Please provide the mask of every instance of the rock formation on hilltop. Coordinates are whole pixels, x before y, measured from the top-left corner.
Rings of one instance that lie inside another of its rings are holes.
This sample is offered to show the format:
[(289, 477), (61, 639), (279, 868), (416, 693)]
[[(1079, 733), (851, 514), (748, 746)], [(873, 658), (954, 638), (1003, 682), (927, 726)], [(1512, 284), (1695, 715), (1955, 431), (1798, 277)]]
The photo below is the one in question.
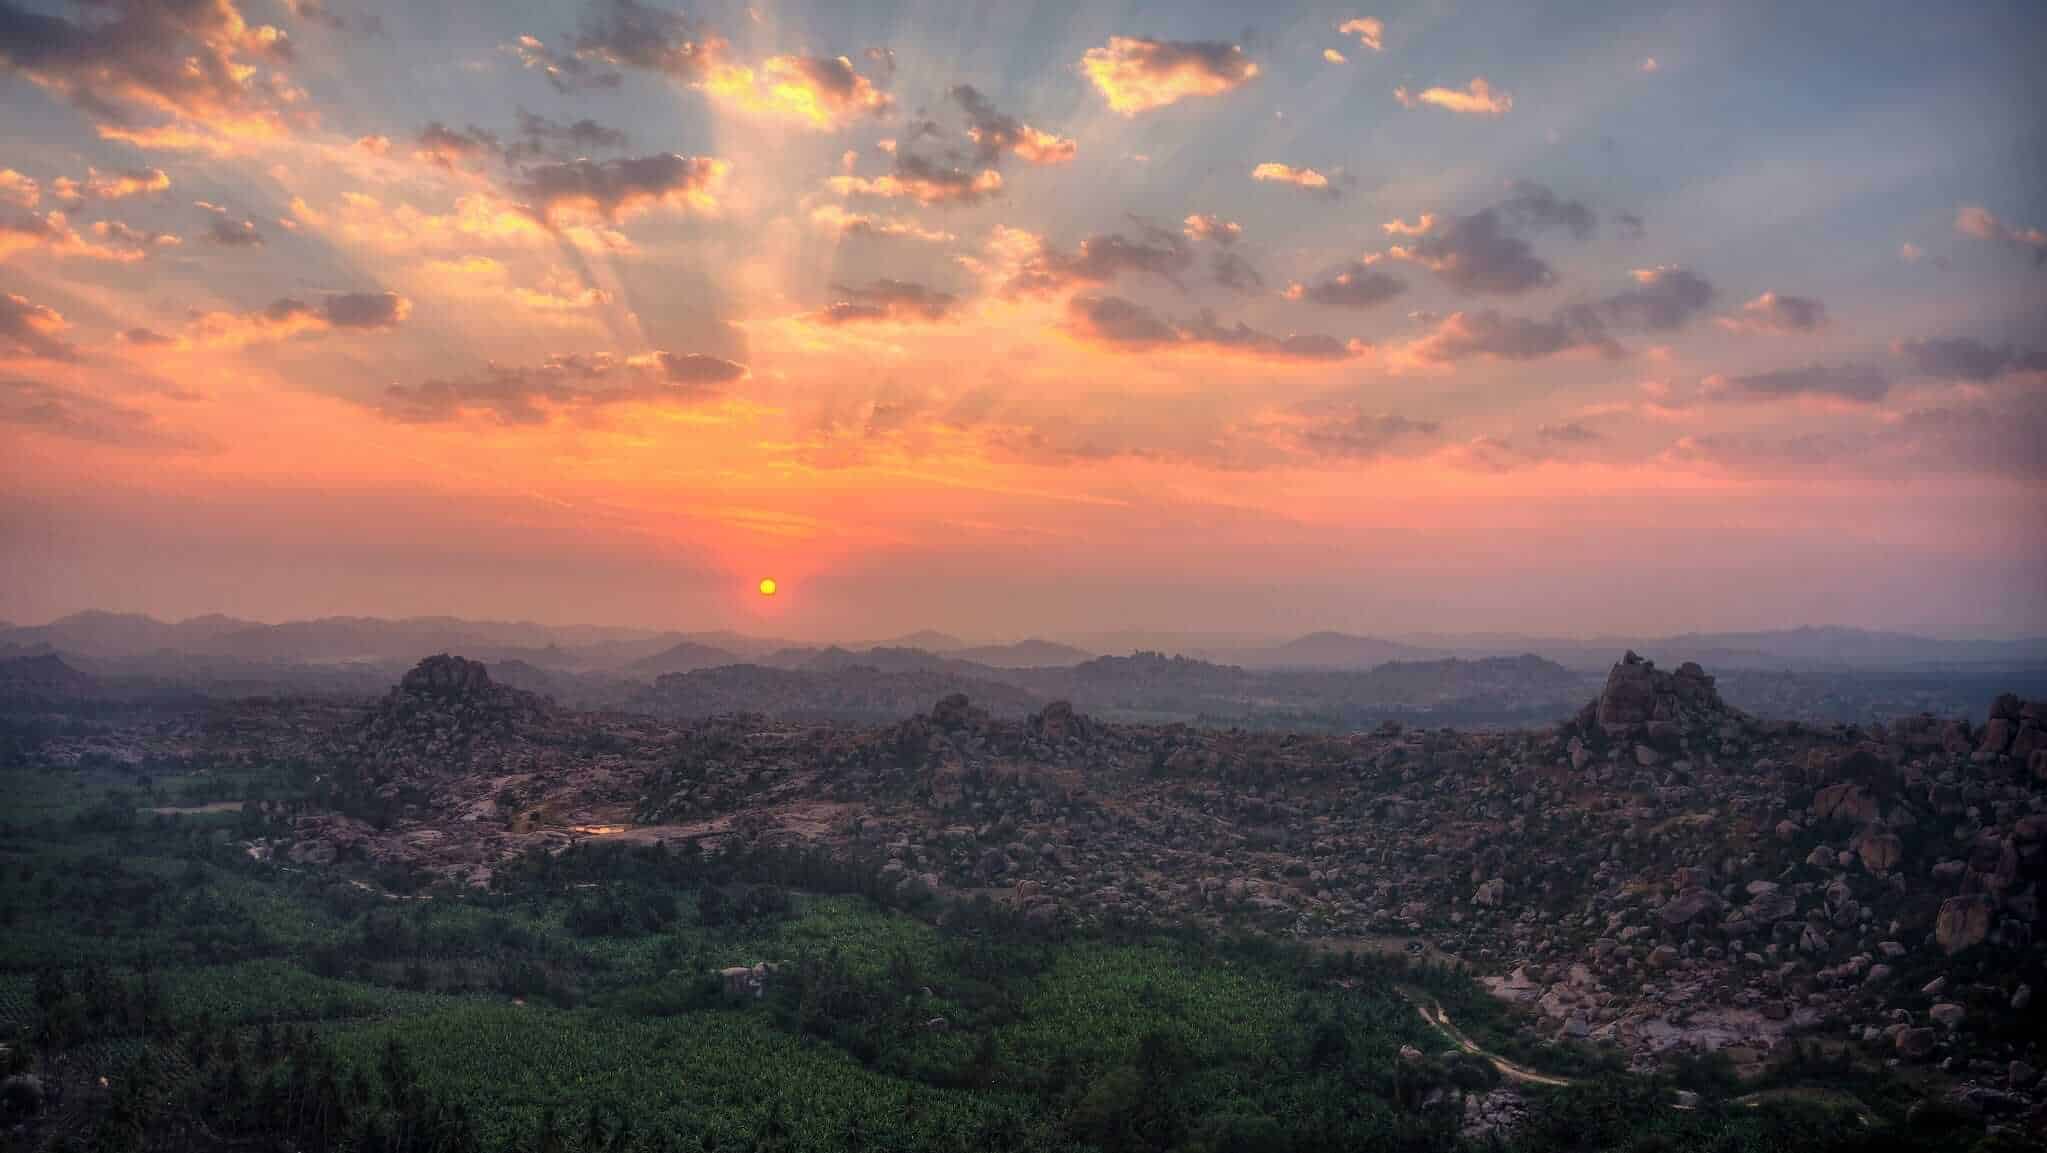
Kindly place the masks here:
[(510, 758), (509, 749), (527, 744), (544, 732), (554, 707), (544, 698), (494, 682), (483, 663), (442, 653), (422, 660), (360, 721), (344, 754), (366, 781), (379, 783), (449, 774), (469, 769), (486, 754), (501, 764)]

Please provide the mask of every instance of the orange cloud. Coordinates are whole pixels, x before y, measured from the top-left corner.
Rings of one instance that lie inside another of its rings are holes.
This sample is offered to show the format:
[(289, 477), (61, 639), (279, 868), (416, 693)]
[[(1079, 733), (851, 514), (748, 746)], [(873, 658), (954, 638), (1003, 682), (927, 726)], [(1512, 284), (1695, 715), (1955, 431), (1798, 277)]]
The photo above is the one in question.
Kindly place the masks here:
[(193, 341), (210, 347), (233, 348), (302, 336), (343, 331), (369, 331), (393, 329), (410, 314), (411, 302), (395, 293), (328, 293), (317, 306), (294, 298), (281, 298), (265, 308), (246, 312), (213, 311), (196, 315), (188, 327)]
[(1348, 62), (1346, 57), (1339, 51), (1335, 49), (1325, 49), (1322, 55), (1325, 61), (1332, 64), (1344, 64)]
[(1384, 224), (1383, 229), (1388, 235), (1403, 236), (1420, 236), (1428, 234), (1434, 230), (1435, 216), (1429, 213), (1421, 213), (1412, 225), (1397, 218)]
[(1188, 97), (1221, 95), (1258, 76), (1260, 67), (1236, 45), (1214, 41), (1162, 41), (1146, 38), (1112, 37), (1105, 46), (1087, 50), (1082, 61), (1082, 69), (1105, 98), (1112, 110), (1127, 116), (1168, 106)]
[(0, 262), (22, 252), (38, 251), (60, 258), (75, 257), (110, 262), (126, 263), (144, 259), (153, 246), (178, 243), (175, 237), (149, 235), (113, 222), (99, 222), (90, 230), (100, 243), (82, 237), (69, 223), (65, 213), (54, 211), (44, 214), (28, 213), (9, 218), (0, 218)]
[(47, 306), (36, 304), (22, 296), (10, 293), (0, 297), (0, 355), (66, 360), (75, 357), (75, 349), (58, 335), (70, 327), (62, 315)]
[(727, 64), (711, 66), (701, 82), (701, 88), (718, 101), (739, 110), (817, 130), (833, 130), (862, 117), (880, 116), (890, 108), (893, 99), (856, 71), (848, 58), (777, 56), (764, 61), (758, 72), (743, 65)]
[(1379, 19), (1366, 17), (1347, 20), (1336, 28), (1339, 34), (1356, 37), (1363, 46), (1375, 52), (1383, 50), (1383, 22)]
[(999, 193), (1003, 186), (1002, 174), (991, 168), (969, 173), (957, 170), (903, 171), (872, 178), (853, 176), (837, 176), (829, 179), (829, 186), (840, 195), (871, 197), (883, 199), (909, 198), (925, 204), (949, 202), (971, 202)]
[(13, 37), (0, 45), (0, 59), (45, 90), (66, 98), (94, 121), (100, 136), (140, 147), (229, 151), (240, 141), (279, 137), (314, 120), (303, 95), (280, 69), (264, 69), (260, 62), (282, 62), (290, 56), (287, 34), (272, 25), (249, 25), (233, 0), (174, 3), (169, 0), (129, 0), (108, 19), (75, 21), (61, 16), (35, 15), (35, 34)]
[(1238, 223), (1209, 214), (1191, 214), (1184, 219), (1183, 232), (1188, 238), (1198, 240), (1211, 240), (1224, 245), (1234, 244), (1241, 237), (1242, 229)]
[(35, 208), (40, 199), (40, 188), (37, 181), (11, 168), (0, 169), (0, 205), (23, 208)]
[(1405, 107), (1412, 108), (1422, 105), (1433, 105), (1456, 113), (1497, 117), (1511, 110), (1514, 98), (1508, 93), (1495, 91), (1483, 77), (1476, 77), (1463, 90), (1435, 87), (1427, 88), (1417, 95), (1402, 86), (1394, 90), (1395, 98)]
[(859, 236), (894, 239), (912, 239), (936, 243), (950, 242), (955, 239), (953, 234), (940, 230), (928, 229), (911, 219), (850, 212), (838, 204), (824, 204), (813, 210), (809, 218), (813, 226), (842, 237)]
[(1288, 184), (1308, 191), (1330, 194), (1336, 191), (1327, 176), (1312, 168), (1296, 168), (1282, 163), (1269, 162), (1258, 164), (1251, 172), (1252, 179), (1256, 181)]

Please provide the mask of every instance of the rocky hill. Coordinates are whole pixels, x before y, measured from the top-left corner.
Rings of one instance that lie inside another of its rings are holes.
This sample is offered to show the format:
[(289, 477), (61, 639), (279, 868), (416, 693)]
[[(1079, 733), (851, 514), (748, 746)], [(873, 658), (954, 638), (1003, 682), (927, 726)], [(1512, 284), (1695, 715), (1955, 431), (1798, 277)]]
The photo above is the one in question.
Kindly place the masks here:
[[(1501, 997), (1524, 1004), (1537, 1034), (1613, 1046), (1643, 1064), (1677, 1051), (1714, 1050), (1749, 1068), (1801, 1040), (1920, 1069), (1977, 1109), (2036, 1116), (2047, 1017), (2033, 993), (2047, 977), (2038, 903), (2047, 871), (2047, 702), (1997, 697), (1984, 724), (1923, 714), (1866, 726), (1810, 725), (1755, 716), (1725, 703), (1714, 678), (1692, 663), (1667, 670), (1629, 653), (1561, 723), (1522, 729), (1463, 729), (1397, 721), (1330, 734), (1105, 721), (999, 683), (924, 696), (931, 709), (908, 708), (908, 695), (941, 686), (932, 673), (810, 672), (741, 666), (661, 678), (671, 715), (573, 712), (498, 683), (472, 660), (432, 657), (372, 705), (251, 700), (194, 724), (139, 729), (121, 738), (139, 755), (229, 756), (252, 763), (311, 757), (363, 786), (302, 817), (288, 856), (345, 870), (373, 861), (479, 885), (505, 857), (587, 836), (716, 848), (798, 843), (882, 867), (882, 885), (952, 899), (990, 895), (1047, 924), (1117, 918), (1244, 928), (1352, 947), (1405, 947), (1470, 967)], [(819, 677), (863, 694), (840, 703), (890, 720), (771, 719), (769, 705), (818, 701)], [(1233, 674), (1147, 657), (1149, 673), (1171, 684)], [(55, 764), (77, 755), (56, 735), (41, 755)], [(384, 803), (373, 812), (339, 805), (366, 794)]]

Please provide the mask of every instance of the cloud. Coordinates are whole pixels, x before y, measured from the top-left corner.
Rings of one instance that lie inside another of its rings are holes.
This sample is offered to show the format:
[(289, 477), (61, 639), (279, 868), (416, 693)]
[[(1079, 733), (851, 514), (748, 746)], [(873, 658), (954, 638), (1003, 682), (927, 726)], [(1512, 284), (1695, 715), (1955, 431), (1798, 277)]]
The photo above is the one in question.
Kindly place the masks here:
[(884, 278), (862, 285), (836, 284), (831, 287), (840, 297), (816, 316), (819, 321), (833, 325), (881, 321), (898, 323), (935, 322), (949, 318), (957, 303), (955, 295), (913, 282)]
[(0, 379), (0, 422), (34, 429), (75, 440), (134, 448), (187, 449), (202, 447), (201, 443), (165, 429), (154, 415), (138, 408), (36, 380), (15, 377)]
[(1817, 299), (1767, 291), (1745, 303), (1738, 314), (1719, 318), (1719, 323), (1730, 331), (1745, 332), (1807, 333), (1823, 328), (1827, 322), (1824, 305)]
[(0, 169), (0, 206), (34, 209), (40, 201), (40, 187), (37, 181), (11, 168)]
[(1262, 288), (1264, 283), (1262, 276), (1251, 262), (1239, 252), (1227, 249), (1211, 252), (1210, 261), (1211, 277), (1217, 285), (1238, 293), (1252, 293)]
[(295, 298), (280, 298), (264, 308), (247, 312), (214, 311), (196, 315), (188, 328), (195, 342), (217, 347), (235, 347), (340, 331), (373, 331), (394, 329), (410, 314), (411, 302), (394, 293), (329, 293), (317, 305)]
[(1000, 172), (992, 168), (974, 170), (952, 167), (898, 150), (895, 173), (872, 178), (847, 175), (831, 177), (827, 184), (840, 195), (887, 199), (908, 198), (924, 204), (947, 203), (974, 203), (999, 194), (1004, 186)]
[(1351, 263), (1311, 284), (1293, 283), (1284, 293), (1288, 300), (1303, 300), (1331, 307), (1358, 310), (1380, 305), (1403, 293), (1408, 288), (1404, 280), (1373, 266), (1376, 262), (1369, 260)]
[(1814, 363), (1803, 367), (1776, 370), (1730, 378), (1712, 377), (1705, 382), (1705, 395), (1755, 400), (1808, 397), (1874, 404), (1890, 391), (1891, 382), (1873, 366), (1848, 363), (1832, 364)]
[(1183, 275), (1194, 264), (1194, 250), (1179, 233), (1138, 221), (1134, 237), (1116, 233), (1096, 235), (1083, 240), (1075, 253), (1061, 253), (1039, 240), (1033, 250), (1021, 260), (1007, 287), (1008, 292), (1045, 293), (1074, 286), (1103, 284), (1126, 272), (1154, 276), (1181, 287)]
[(42, 214), (30, 212), (0, 218), (0, 262), (22, 252), (37, 251), (59, 258), (74, 257), (111, 262), (131, 262), (143, 259), (154, 247), (178, 243), (176, 236), (152, 236), (116, 222), (99, 221), (89, 230), (95, 239), (88, 239), (72, 227), (65, 213), (52, 211)]
[(24, 297), (12, 293), (0, 295), (0, 351), (7, 355), (55, 360), (75, 360), (76, 348), (58, 336), (69, 326), (60, 313), (46, 306), (33, 303)]
[(1300, 452), (1317, 457), (1348, 460), (1368, 460), (1433, 446), (1442, 431), (1439, 421), (1418, 420), (1395, 414), (1368, 411), (1361, 405), (1353, 405), (1341, 410), (1311, 412), (1283, 427), (1293, 447)]
[(1522, 232), (1539, 232), (1554, 228), (1561, 228), (1580, 241), (1589, 238), (1596, 228), (1596, 215), (1583, 202), (1561, 198), (1544, 185), (1528, 181), (1515, 181), (1510, 186), (1510, 195), (1496, 206), (1510, 225)]
[(1415, 95), (1403, 86), (1394, 90), (1395, 99), (1405, 107), (1413, 108), (1423, 105), (1431, 105), (1462, 114), (1499, 117), (1513, 108), (1513, 97), (1507, 92), (1495, 92), (1483, 77), (1476, 77), (1462, 90), (1432, 86)]
[(79, 20), (28, 10), (9, 0), (0, 0), (0, 64), (74, 105), (95, 122), (101, 136), (147, 147), (224, 148), (237, 139), (278, 137), (311, 120), (302, 97), (280, 70), (263, 67), (289, 58), (287, 34), (271, 25), (251, 25), (232, 0), (124, 0), (117, 4), (83, 3)]
[(1657, 73), (1660, 69), (1660, 64), (1655, 56), (1644, 57), (1639, 66), (1639, 70), (1644, 73)]
[(1169, 106), (1191, 96), (1211, 96), (1227, 93), (1259, 75), (1259, 66), (1236, 45), (1215, 41), (1163, 41), (1146, 38), (1112, 37), (1105, 46), (1087, 50), (1080, 66), (1114, 111), (1128, 116)]
[(1916, 373), (1935, 378), (1986, 383), (2010, 374), (2047, 373), (2047, 350), (2022, 348), (2013, 344), (1989, 345), (1972, 338), (1938, 338), (1901, 341), (1894, 346), (1894, 352), (1905, 360)]
[(1597, 222), (1591, 209), (1581, 202), (1558, 197), (1546, 187), (1530, 182), (1515, 182), (1507, 199), (1474, 214), (1444, 218), (1425, 213), (1412, 225), (1396, 219), (1382, 226), (1388, 234), (1412, 238), (1410, 244), (1391, 247), (1387, 254), (1433, 270), (1456, 290), (1469, 294), (1518, 294), (1553, 282), (1552, 268), (1535, 254), (1526, 235), (1559, 229), (1582, 241), (1592, 233)]
[(863, 117), (878, 117), (889, 109), (893, 99), (856, 70), (848, 57), (775, 56), (764, 61), (758, 70), (739, 64), (716, 64), (699, 82), (699, 86), (716, 100), (745, 112), (817, 130), (834, 130)]
[(623, 81), (623, 74), (601, 64), (600, 57), (580, 55), (576, 53), (557, 54), (540, 40), (529, 35), (522, 35), (516, 41), (501, 46), (502, 50), (514, 56), (526, 70), (540, 72), (557, 91), (566, 94), (578, 89), (595, 88), (617, 88)]
[(1347, 57), (1341, 52), (1333, 48), (1323, 50), (1323, 58), (1326, 62), (1339, 65), (1348, 63)]
[(911, 239), (937, 243), (949, 242), (955, 239), (953, 234), (940, 230), (928, 229), (911, 219), (850, 212), (838, 204), (824, 204), (811, 211), (810, 220), (815, 227), (842, 237), (859, 236), (887, 239)]
[(1337, 26), (1337, 32), (1342, 35), (1356, 37), (1361, 45), (1375, 52), (1383, 51), (1383, 22), (1376, 18), (1363, 17), (1350, 19)]
[(475, 415), (505, 425), (544, 424), (556, 415), (581, 413), (618, 403), (695, 404), (717, 397), (726, 385), (747, 375), (746, 366), (714, 356), (657, 351), (625, 358), (605, 354), (552, 356), (536, 367), (509, 367), (493, 363), (472, 377), (431, 379), (417, 386), (393, 385), (367, 403), (384, 417), (405, 424), (447, 423)]
[(1142, 305), (1120, 297), (1076, 296), (1068, 302), (1069, 324), (1073, 333), (1102, 346), (1129, 349), (1188, 348), (1210, 349), (1270, 361), (1314, 362), (1343, 360), (1364, 353), (1365, 345), (1320, 334), (1290, 334), (1281, 336), (1265, 333), (1241, 323), (1224, 326), (1206, 309), (1182, 328)]
[(1461, 293), (1515, 295), (1553, 282), (1555, 274), (1548, 264), (1537, 257), (1528, 241), (1506, 230), (1497, 211), (1490, 209), (1457, 218), (1416, 238), (1411, 245), (1390, 247), (1388, 255), (1427, 267)]
[(2030, 254), (2036, 266), (2047, 265), (2047, 234), (2037, 227), (2019, 228), (2004, 222), (1980, 205), (1962, 205), (1958, 209), (1954, 225), (1956, 231), (1981, 239), (1997, 242)]
[(571, 160), (585, 158), (595, 152), (622, 149), (628, 144), (627, 134), (586, 117), (566, 124), (521, 108), (516, 111), (519, 139), (505, 150), (508, 162), (516, 163), (536, 159)]
[[(700, 25), (685, 15), (641, 4), (634, 0), (598, 0), (585, 11), (574, 55), (585, 67), (599, 63), (656, 72), (688, 82), (698, 81), (724, 56), (725, 44), (717, 37), (704, 34)], [(565, 72), (557, 87), (573, 87), (586, 83), (581, 77)], [(538, 59), (545, 60), (544, 49), (530, 49)], [(522, 37), (518, 46), (526, 49), (529, 37)], [(553, 73), (549, 73), (550, 82), (557, 82)]]
[(1579, 422), (1573, 421), (1560, 424), (1544, 424), (1537, 426), (1536, 435), (1538, 440), (1549, 444), (1560, 445), (1579, 445), (1599, 442), (1605, 438), (1601, 434)]
[(1637, 214), (1628, 212), (1614, 213), (1612, 218), (1624, 239), (1639, 240), (1645, 235), (1646, 230), (1643, 218)]
[[(161, 169), (124, 169), (104, 173), (89, 167), (84, 182), (62, 177), (52, 182), (52, 197), (70, 206), (75, 206), (87, 200), (112, 201), (164, 191), (170, 187), (169, 176)], [(33, 207), (36, 196), (36, 184), (30, 179), (26, 184), (26, 207)], [(9, 171), (0, 177), (11, 176), (19, 178), (19, 174)]]
[(1898, 256), (1901, 261), (1908, 264), (1917, 263), (1924, 255), (1924, 251), (1918, 246), (1910, 242), (1903, 242), (1898, 249)]
[(118, 340), (123, 344), (140, 348), (168, 347), (179, 343), (178, 339), (145, 327), (135, 327), (124, 330), (118, 334)]
[(1241, 238), (1242, 228), (1238, 223), (1207, 214), (1191, 214), (1183, 221), (1183, 234), (1192, 240), (1207, 240), (1223, 245), (1231, 245)]
[(1592, 351), (1610, 357), (1621, 353), (1594, 309), (1582, 305), (1561, 309), (1548, 320), (1509, 316), (1490, 309), (1473, 312), (1455, 312), (1437, 322), (1431, 331), (1407, 347), (1411, 354), (1428, 362), (1453, 362), (1478, 357), (1517, 361), (1532, 360), (1572, 351)]
[(200, 200), (195, 206), (209, 213), (205, 238), (208, 242), (225, 247), (251, 247), (264, 245), (265, 240), (252, 218), (235, 220), (225, 207)]
[(472, 125), (465, 131), (452, 129), (438, 121), (432, 121), (421, 131), (416, 140), (413, 155), (419, 161), (450, 169), (464, 167), (474, 162), (495, 159), (503, 153), (502, 146), (495, 135)]
[(594, 218), (613, 223), (657, 207), (672, 207), (699, 214), (715, 214), (729, 165), (725, 160), (664, 153), (598, 162), (586, 159), (528, 167), (511, 187), (535, 215), (553, 226), (569, 220)]
[(1701, 276), (1681, 267), (1664, 266), (1633, 271), (1634, 286), (1604, 299), (1601, 307), (1615, 324), (1654, 331), (1671, 331), (1682, 327), (1694, 316), (1708, 307), (1716, 294), (1713, 286)]
[(977, 160), (984, 166), (997, 166), (1005, 154), (1013, 154), (1031, 164), (1054, 165), (1068, 163), (1077, 154), (1077, 144), (1071, 139), (1038, 129), (1000, 112), (974, 86), (963, 84), (952, 88), (949, 95), (966, 112), (969, 136), (977, 147)]
[(1341, 195), (1341, 190), (1326, 176), (1313, 168), (1295, 168), (1284, 163), (1267, 162), (1256, 165), (1250, 174), (1254, 181), (1286, 184), (1305, 190), (1334, 198)]

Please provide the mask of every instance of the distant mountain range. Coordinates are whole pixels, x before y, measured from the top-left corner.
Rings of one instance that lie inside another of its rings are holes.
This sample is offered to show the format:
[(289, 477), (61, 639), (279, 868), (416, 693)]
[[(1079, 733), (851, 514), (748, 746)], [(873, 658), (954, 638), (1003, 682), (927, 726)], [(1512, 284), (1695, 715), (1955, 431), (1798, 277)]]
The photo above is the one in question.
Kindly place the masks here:
[(859, 666), (894, 672), (966, 672), (975, 668), (1020, 670), (1075, 667), (1099, 655), (1152, 651), (1256, 670), (1364, 670), (1388, 663), (1535, 655), (1576, 670), (1602, 670), (1629, 648), (1669, 665), (1693, 659), (1710, 668), (1815, 671), (1906, 669), (1966, 665), (2047, 663), (2047, 637), (2006, 640), (1952, 640), (1901, 633), (1830, 627), (1649, 637), (1556, 638), (1508, 634), (1436, 634), (1387, 638), (1321, 631), (1290, 639), (1265, 639), (1241, 634), (1124, 632), (1089, 638), (1083, 646), (1036, 638), (1002, 644), (971, 644), (952, 634), (925, 630), (873, 644), (821, 646), (725, 631), (691, 633), (433, 617), (390, 620), (349, 616), (266, 624), (216, 614), (171, 623), (138, 614), (85, 612), (38, 626), (0, 626), (0, 655), (63, 654), (88, 674), (127, 671), (148, 675), (259, 679), (280, 665), (404, 667), (433, 652), (455, 652), (492, 663), (519, 662), (535, 669), (649, 682), (663, 675), (741, 664), (819, 671)]

